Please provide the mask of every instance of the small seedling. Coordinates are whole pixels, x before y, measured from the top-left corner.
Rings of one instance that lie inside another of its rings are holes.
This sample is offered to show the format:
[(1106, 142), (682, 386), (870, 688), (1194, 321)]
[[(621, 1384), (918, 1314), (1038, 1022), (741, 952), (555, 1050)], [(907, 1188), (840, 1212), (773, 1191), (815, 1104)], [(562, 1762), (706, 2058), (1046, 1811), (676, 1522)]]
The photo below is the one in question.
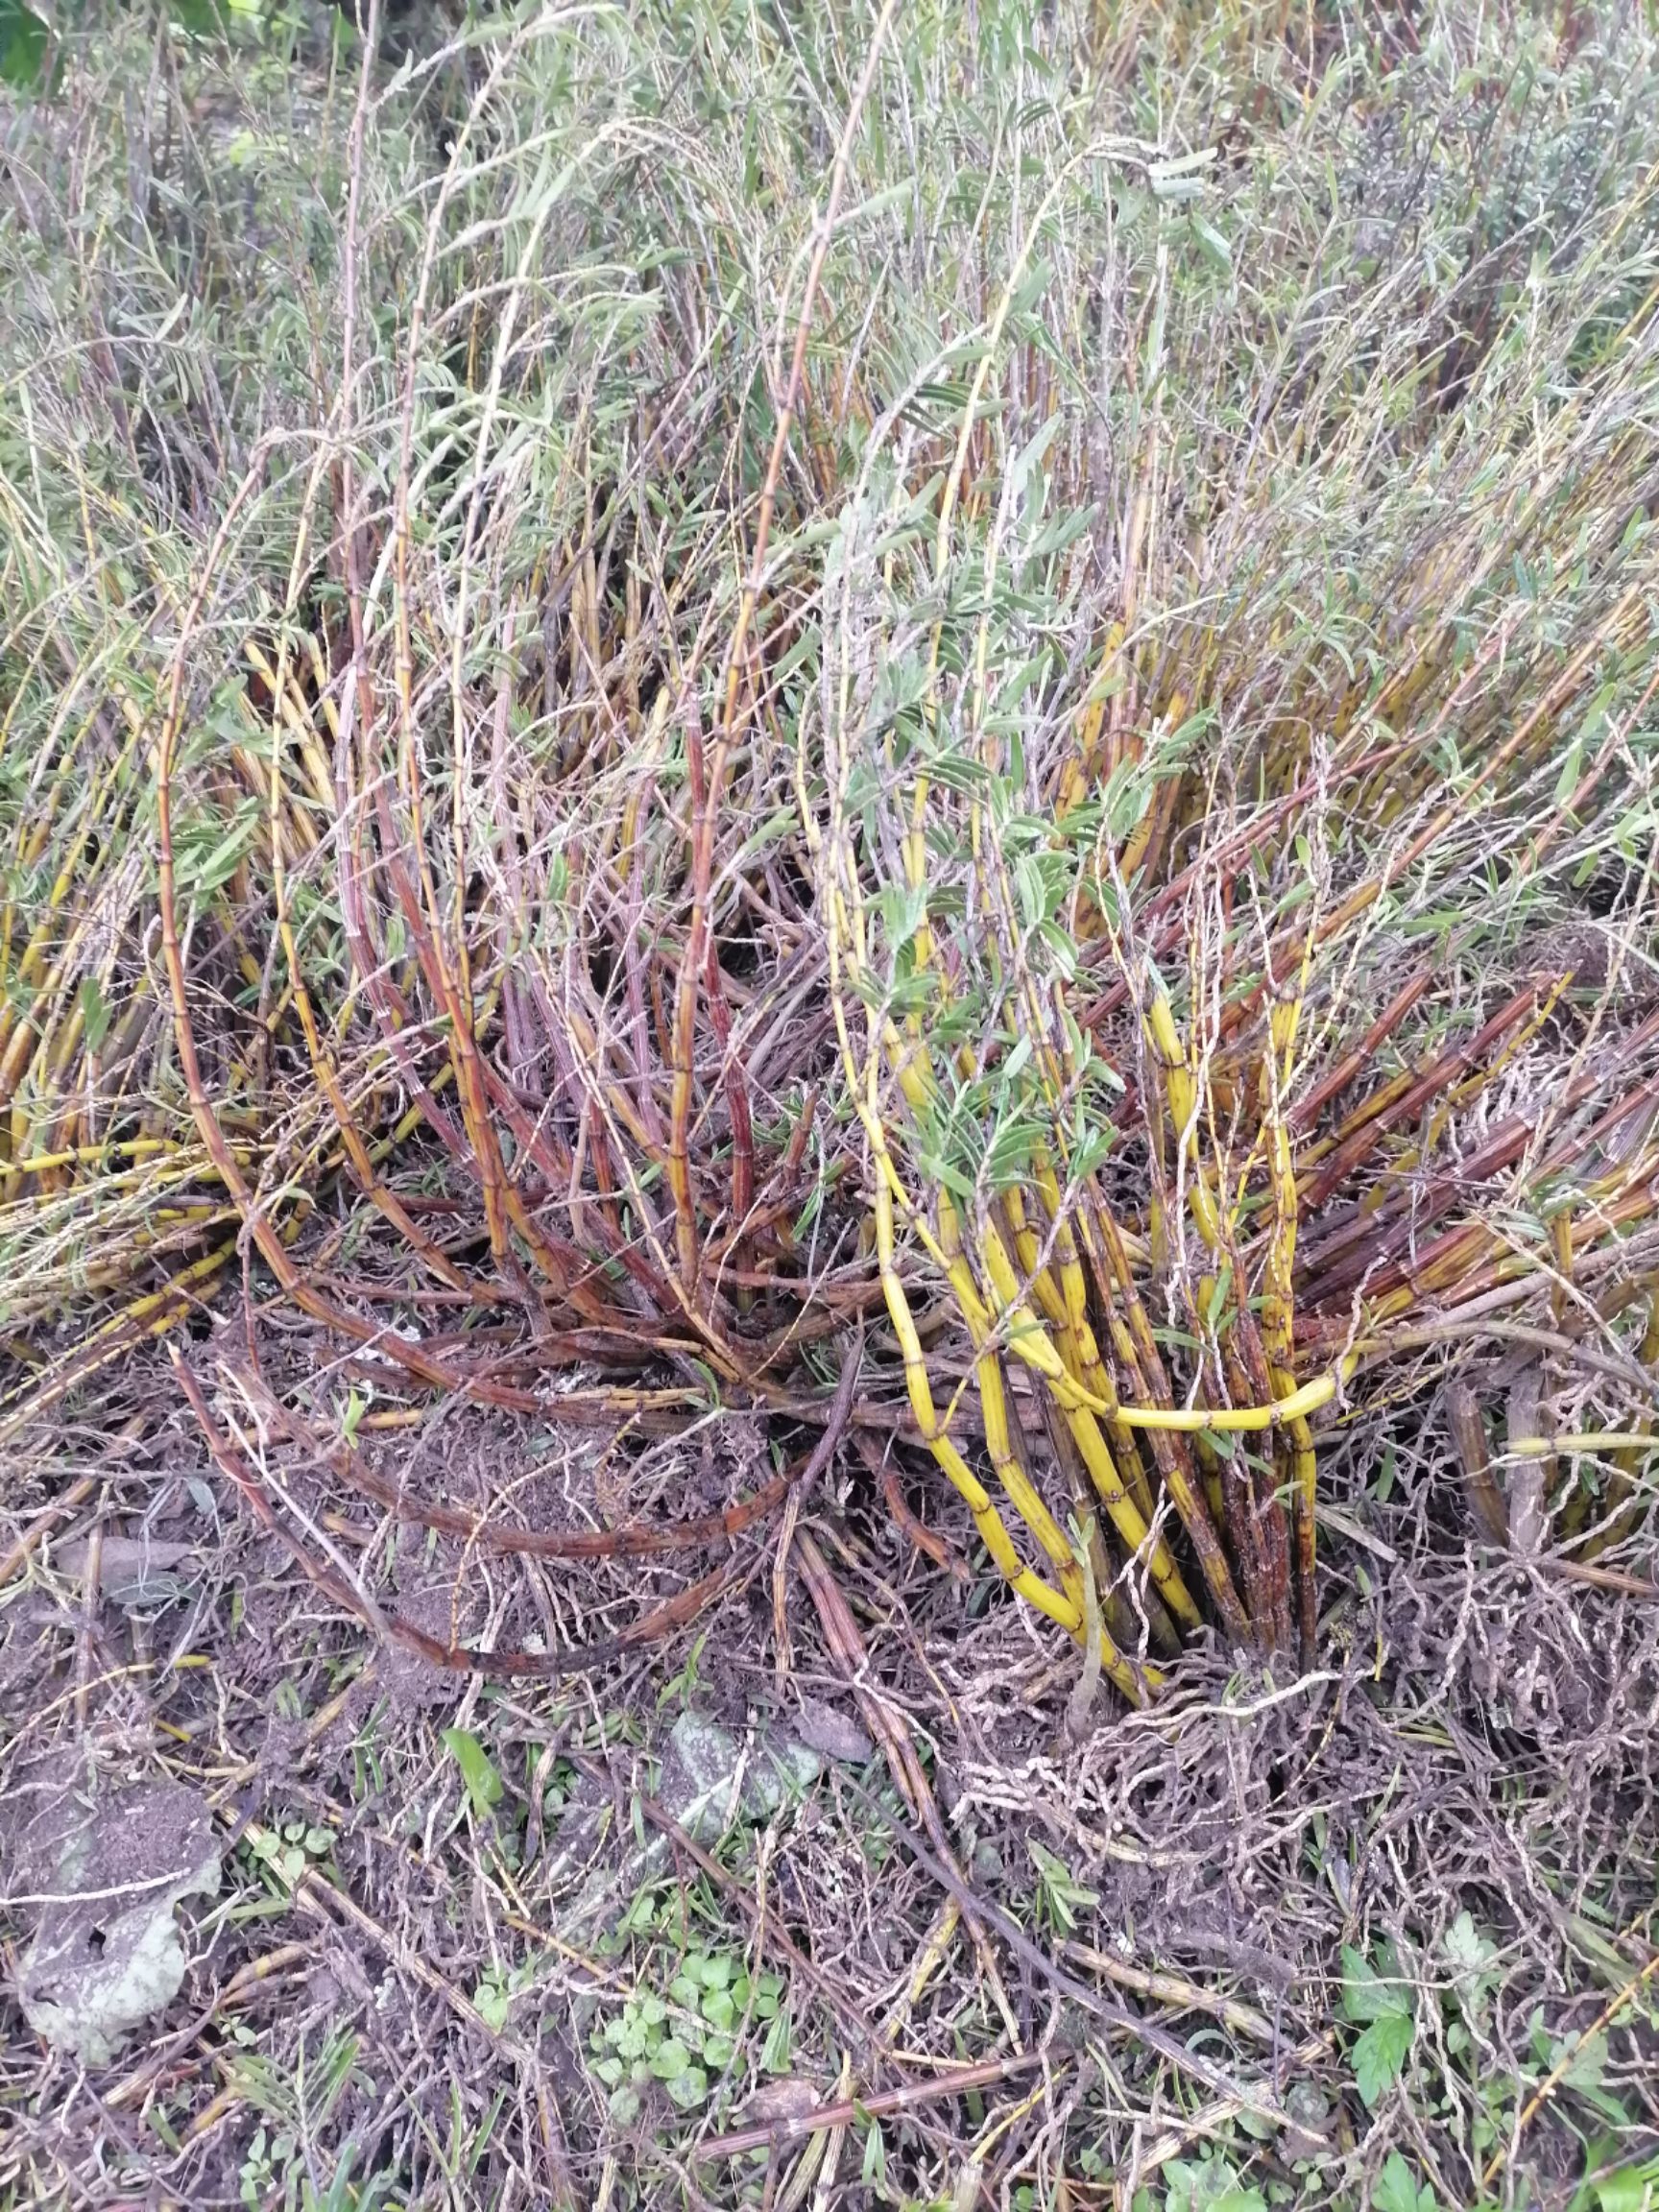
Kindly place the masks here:
[(753, 2022), (768, 2024), (758, 2062), (765, 2072), (787, 2072), (792, 2042), (781, 1978), (767, 1970), (752, 1975), (739, 1960), (728, 1954), (694, 1952), (685, 1957), (664, 1996), (649, 1990), (635, 1995), (590, 2037), (596, 2077), (610, 2088), (612, 2115), (624, 2124), (637, 2116), (646, 2092), (656, 2083), (683, 2109), (694, 2109), (709, 2101), (711, 2081), (742, 2070), (742, 2036)]
[(1099, 1904), (1099, 1894), (1077, 1882), (1065, 1863), (1033, 1839), (1028, 1847), (1038, 1877), (1036, 1897), (1038, 1919), (1059, 1936), (1075, 1935), (1081, 1913), (1092, 1911)]
[(514, 2000), (535, 1984), (536, 1975), (534, 1964), (528, 1963), (515, 1968), (492, 1967), (480, 1980), (472, 1993), (473, 2007), (490, 2029), (498, 2034), (506, 2027)]
[[(1267, 2212), (1267, 2202), (1261, 2191), (1244, 2183), (1231, 2158), (1217, 2152), (1201, 2160), (1171, 2159), (1163, 2171), (1164, 2192), (1161, 2212)], [(1143, 2192), (1149, 2202), (1142, 2212), (1151, 2212), (1156, 2200), (1149, 2192)]]
[(332, 1830), (299, 1817), (270, 1828), (250, 1824), (246, 1839), (249, 1855), (271, 1882), (291, 1892), (313, 1865), (327, 1862), (337, 1839)]
[(1362, 2024), (1362, 2031), (1349, 2051), (1357, 2085), (1366, 2107), (1374, 2109), (1401, 2076), (1415, 2036), (1415, 2002), (1411, 1985), (1401, 1977), (1393, 1946), (1383, 1941), (1376, 1947), (1373, 1963), (1349, 1946), (1343, 1949), (1342, 2008), (1347, 2021)]
[(475, 1734), (451, 1726), (442, 1732), (441, 1740), (457, 1764), (475, 1815), (481, 1820), (488, 1820), (504, 1794), (503, 1779)]

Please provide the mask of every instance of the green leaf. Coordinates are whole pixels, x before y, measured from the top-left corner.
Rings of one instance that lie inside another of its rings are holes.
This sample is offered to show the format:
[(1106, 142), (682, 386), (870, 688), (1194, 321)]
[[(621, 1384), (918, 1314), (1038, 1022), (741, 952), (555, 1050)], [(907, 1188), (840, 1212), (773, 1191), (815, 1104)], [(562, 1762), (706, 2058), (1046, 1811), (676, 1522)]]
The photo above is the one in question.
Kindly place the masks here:
[(1027, 559), (1040, 561), (1064, 550), (1088, 531), (1094, 521), (1097, 510), (1093, 504), (1082, 508), (1067, 511), (1057, 516), (1039, 532), (1027, 548)]
[(879, 894), (878, 901), (890, 944), (895, 951), (902, 950), (915, 939), (926, 916), (927, 895), (925, 885), (902, 890), (895, 886), (885, 886)]
[(1377, 2016), (1357, 2040), (1351, 2055), (1357, 2085), (1367, 2108), (1374, 2108), (1398, 2080), (1414, 2037), (1414, 2022), (1408, 2013), (1388, 2012)]
[[(1472, 2023), (1478, 2023), (1487, 2009), (1494, 1990), (1501, 1986), (1503, 1979), (1498, 1945), (1478, 1928), (1471, 1914), (1466, 1911), (1459, 1912), (1441, 1939), (1441, 1951), (1451, 1969), (1452, 1981), (1447, 1996), (1448, 2008)], [(1462, 2032), (1455, 2019), (1448, 2036)]]
[(1557, 2048), (1557, 2056), (1564, 2056), (1570, 2049), (1575, 2054), (1563, 2079), (1567, 2086), (1582, 2090), (1600, 2088), (1607, 2054), (1606, 2034), (1595, 2035), (1583, 2040), (1575, 2034), (1565, 2039)]
[(692, 2064), (691, 2052), (676, 2037), (671, 2036), (662, 2040), (651, 2054), (648, 2061), (651, 2073), (663, 2081), (671, 2081), (685, 2076)]
[(1165, 2212), (1266, 2212), (1265, 2200), (1260, 2190), (1244, 2186), (1232, 2161), (1217, 2153), (1201, 2161), (1172, 2160), (1164, 2169), (1166, 2182)]
[(1425, 2186), (1419, 2190), (1414, 2175), (1401, 2153), (1396, 2150), (1390, 2153), (1374, 2186), (1372, 2201), (1378, 2212), (1437, 2212), (1437, 2200), (1431, 2188)]
[(1048, 262), (1039, 260), (1028, 272), (1015, 293), (1010, 303), (1010, 317), (1015, 318), (1027, 314), (1046, 291), (1052, 277), (1053, 272)]
[(210, 37), (222, 34), (227, 26), (216, 0), (168, 0), (167, 12), (183, 29), (194, 36)]
[(789, 2015), (787, 2009), (779, 2009), (762, 2047), (760, 2061), (763, 2070), (773, 2074), (782, 2074), (789, 2071), (792, 2061), (792, 2040)]
[(86, 1046), (94, 1053), (99, 1049), (109, 1030), (111, 1016), (96, 978), (89, 975), (82, 978), (78, 994)]
[(1025, 446), (1015, 456), (1008, 466), (1017, 496), (1022, 490), (1033, 471), (1040, 469), (1046, 453), (1062, 426), (1063, 417), (1057, 412), (1050, 416)]
[(0, 80), (20, 90), (36, 89), (44, 83), (49, 26), (20, 0), (0, 0)]
[(1576, 785), (1580, 774), (1583, 747), (1582, 735), (1573, 738), (1563, 758), (1553, 794), (1553, 805), (1557, 808), (1563, 806)]
[(227, 828), (223, 817), (207, 812), (183, 826), (175, 838), (175, 876), (179, 887), (205, 896), (221, 887), (233, 875), (252, 840), (258, 825), (257, 804), (249, 800), (235, 807)]
[(1168, 156), (1147, 165), (1147, 177), (1155, 191), (1170, 180), (1189, 176), (1208, 167), (1217, 159), (1216, 147), (1208, 147), (1178, 156)]
[(1041, 925), (1037, 932), (1038, 938), (1047, 950), (1062, 981), (1070, 983), (1075, 980), (1077, 970), (1077, 954), (1075, 946), (1065, 930), (1057, 923), (1050, 921)]
[(1651, 2165), (1642, 2167), (1627, 2165), (1595, 2176), (1590, 2185), (1601, 2212), (1649, 2212), (1659, 2197), (1659, 2172)]
[(841, 219), (841, 228), (848, 228), (854, 223), (864, 221), (894, 208), (908, 208), (915, 200), (918, 185), (913, 178), (906, 179), (878, 190), (847, 211)]
[(1080, 1909), (1092, 1909), (1099, 1903), (1098, 1894), (1079, 1884), (1066, 1863), (1034, 1839), (1028, 1839), (1028, 1849), (1038, 1872), (1041, 1898), (1052, 1919), (1069, 1934), (1075, 1929)]
[(861, 2182), (867, 2189), (883, 2184), (885, 2178), (885, 2152), (884, 2139), (878, 2123), (871, 2121), (866, 2137), (861, 2173)]
[(1387, 2017), (1403, 2016), (1409, 2020), (1414, 2010), (1410, 1990), (1396, 1978), (1385, 1979), (1356, 1950), (1345, 1945), (1341, 1953), (1344, 1969), (1342, 2010), (1349, 2021), (1362, 2024)]
[(680, 2074), (665, 2080), (664, 2085), (671, 2100), (683, 2109), (695, 2107), (705, 2102), (708, 2092), (708, 2076), (702, 2066), (689, 2065)]
[(1218, 229), (1194, 210), (1189, 217), (1193, 233), (1201, 247), (1218, 266), (1229, 271), (1232, 265), (1232, 251), (1228, 242)]
[(460, 1767), (464, 1782), (476, 1813), (485, 1816), (503, 1795), (502, 1779), (475, 1735), (456, 1727), (443, 1730), (441, 1740)]

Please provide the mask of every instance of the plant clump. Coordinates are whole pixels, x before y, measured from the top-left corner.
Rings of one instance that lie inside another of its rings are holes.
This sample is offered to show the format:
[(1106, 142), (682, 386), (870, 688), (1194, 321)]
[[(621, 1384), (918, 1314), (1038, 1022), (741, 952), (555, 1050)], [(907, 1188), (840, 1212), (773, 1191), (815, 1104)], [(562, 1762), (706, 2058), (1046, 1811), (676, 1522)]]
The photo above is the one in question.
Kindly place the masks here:
[[(164, 23), (146, 74), (136, 19), (90, 10), (46, 89), (7, 110), (1, 355), (0, 1230), (13, 1436), (153, 1334), (180, 1335), (235, 1278), (309, 1318), (366, 1386), (344, 1424), (253, 1374), (181, 1377), (222, 1470), (327, 1581), (261, 1476), (276, 1442), (386, 1503), (369, 1442), (454, 1393), (514, 1415), (675, 1424), (718, 1402), (938, 1468), (1002, 1578), (1135, 1701), (1204, 1623), (1239, 1648), (1312, 1654), (1325, 1468), (1356, 1405), (1426, 1420), (1442, 1395), (1483, 1540), (1615, 1578), (1647, 1530), (1656, 1337), (1659, 1011), (1652, 985), (1659, 377), (1654, 42), (1636, 23), (1446, 10), (1427, 27), (1173, 7), (1145, 36), (1019, 7), (758, 13), (710, 6), (503, 13), (391, 70), (341, 25), (298, 63), (257, 12), (221, 37)], [(613, 1550), (717, 1541), (756, 1523), (826, 1451), (700, 1519), (610, 1530)], [(125, 72), (120, 145), (84, 158)]]

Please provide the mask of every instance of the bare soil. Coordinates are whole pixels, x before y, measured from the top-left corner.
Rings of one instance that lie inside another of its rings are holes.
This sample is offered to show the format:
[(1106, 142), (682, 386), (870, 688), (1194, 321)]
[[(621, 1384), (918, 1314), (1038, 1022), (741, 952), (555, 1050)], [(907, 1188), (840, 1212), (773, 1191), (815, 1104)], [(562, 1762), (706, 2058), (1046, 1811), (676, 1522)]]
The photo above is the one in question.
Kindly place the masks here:
[[(223, 1478), (160, 1351), (147, 1352), (17, 1458), (0, 1598), (6, 1965), (13, 1976), (39, 1919), (40, 1834), (69, 1801), (210, 1815), (226, 1856), (221, 1897), (183, 1906), (188, 1970), (180, 1995), (102, 2069), (48, 2048), (0, 1997), (0, 2202), (217, 2205), (292, 2201), (418, 2204), (782, 2202), (801, 2175), (831, 2203), (974, 2201), (1124, 2205), (1219, 2150), (1267, 2200), (1360, 2204), (1397, 2152), (1441, 2204), (1572, 2202), (1591, 2142), (1651, 2155), (1655, 2052), (1640, 1997), (1654, 1957), (1657, 1616), (1651, 1599), (1483, 1554), (1431, 1412), (1384, 1498), (1361, 1494), (1326, 1546), (1318, 1664), (1305, 1673), (1193, 1653), (1153, 1709), (1132, 1714), (1103, 1691), (1080, 1739), (1067, 1722), (1076, 1661), (989, 1573), (946, 1574), (902, 1530), (857, 1454), (733, 1543), (674, 1557), (543, 1562), (392, 1522), (275, 1440), (262, 1461), (272, 1495), (363, 1600), (353, 1613), (318, 1589)], [(411, 1430), (362, 1432), (374, 1465), (415, 1494), (544, 1530), (716, 1513), (752, 1490), (795, 1440), (723, 1415), (680, 1437), (555, 1426), (451, 1405)], [(598, 2071), (608, 2023), (683, 2008), (688, 1958), (777, 1976), (787, 2021), (738, 2019), (728, 2061), (688, 2106), (651, 2080), (631, 2104)], [(724, 1552), (732, 1574), (718, 1605), (651, 1645), (552, 1678), (497, 1683), (441, 1670), (374, 1635), (373, 1609), (485, 1649), (592, 1647), (706, 1576)], [(1365, 2098), (1356, 1960), (1404, 1986), (1413, 2027), (1397, 2080)], [(690, 1711), (737, 1750), (728, 1818), (678, 1820), (689, 1795), (670, 1731)], [(963, 1561), (973, 1533), (953, 1496), (898, 1447), (906, 1504)], [(827, 1568), (864, 1650), (855, 1676), (800, 1569), (804, 1540)], [(807, 1747), (817, 1775), (757, 1803), (744, 1777), (780, 1742)], [(292, 1388), (314, 1349), (297, 1334), (264, 1349), (269, 1372)], [(445, 1730), (472, 1739), (498, 1787), (484, 1800)], [(318, 1371), (312, 1407), (346, 1404), (349, 1381)], [(1343, 1446), (1355, 1467), (1380, 1463), (1380, 1436)], [(189, 1352), (206, 1381), (229, 1332)], [(1588, 2063), (1570, 2055), (1613, 2008)]]

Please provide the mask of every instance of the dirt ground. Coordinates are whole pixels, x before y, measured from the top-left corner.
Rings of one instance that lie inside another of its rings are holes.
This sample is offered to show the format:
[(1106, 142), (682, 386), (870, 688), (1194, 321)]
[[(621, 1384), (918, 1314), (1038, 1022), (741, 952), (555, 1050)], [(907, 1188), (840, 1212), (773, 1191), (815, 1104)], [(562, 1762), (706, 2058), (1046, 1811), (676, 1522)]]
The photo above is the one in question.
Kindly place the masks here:
[[(1317, 1665), (1261, 1673), (1199, 1651), (1151, 1710), (1130, 1714), (1107, 1689), (1080, 1715), (1074, 1656), (973, 1557), (966, 1513), (916, 1457), (893, 1455), (904, 1526), (855, 1451), (735, 1538), (663, 1557), (539, 1561), (395, 1521), (260, 1427), (232, 1378), (247, 1348), (226, 1328), (188, 1345), (192, 1373), (354, 1604), (317, 1587), (214, 1463), (166, 1355), (150, 1349), (15, 1451), (0, 1535), (0, 1805), (6, 1992), (0, 1999), (0, 2203), (88, 2205), (940, 2204), (1362, 2204), (1582, 2203), (1586, 2170), (1654, 2154), (1656, 1613), (1649, 1598), (1483, 1555), (1431, 1406), (1392, 1437), (1373, 1423), (1336, 1448), (1383, 1473), (1327, 1534)], [(411, 1428), (362, 1433), (367, 1459), (397, 1489), (538, 1531), (719, 1513), (801, 1448), (785, 1424), (715, 1413), (676, 1437), (524, 1420), (453, 1404)], [(122, 1943), (167, 1947), (163, 1921), (181, 1933), (181, 1984), (106, 2050), (55, 2046), (19, 2008), (105, 1976)], [(374, 1630), (395, 1614), (444, 1643), (529, 1653), (601, 1644), (655, 1612), (666, 1632), (573, 1671), (499, 1681), (442, 1669)], [(260, 1348), (267, 1378), (322, 1409), (349, 1400), (301, 1330)], [(694, 1619), (674, 1624), (675, 1599), (717, 1574)], [(215, 1880), (183, 1890), (205, 1839)]]

